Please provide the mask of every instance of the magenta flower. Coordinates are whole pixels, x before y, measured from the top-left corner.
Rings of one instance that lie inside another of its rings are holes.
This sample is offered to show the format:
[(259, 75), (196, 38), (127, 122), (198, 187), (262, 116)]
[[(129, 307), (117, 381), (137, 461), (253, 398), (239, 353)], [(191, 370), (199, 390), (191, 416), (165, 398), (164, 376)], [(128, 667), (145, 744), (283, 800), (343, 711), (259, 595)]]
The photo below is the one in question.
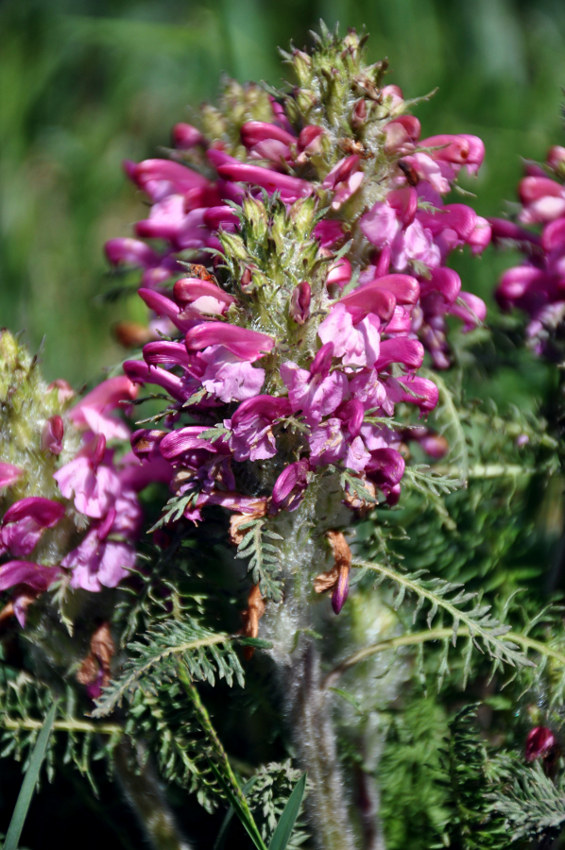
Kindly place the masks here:
[(252, 362), (256, 360), (272, 350), (274, 345), (274, 340), (266, 334), (233, 325), (211, 321), (200, 324), (188, 331), (185, 338), (186, 347), (189, 352), (201, 350), (211, 346), (222, 346), (227, 349), (238, 358)]
[(541, 725), (530, 730), (526, 739), (525, 750), (525, 758), (527, 762), (532, 762), (539, 758), (545, 759), (554, 751), (557, 745), (556, 738), (549, 728)]
[(23, 585), (35, 591), (43, 592), (61, 575), (61, 571), (55, 567), (42, 566), (33, 562), (18, 560), (13, 560), (0, 565), (0, 590), (6, 590), (19, 585)]
[(54, 527), (65, 513), (65, 506), (61, 503), (40, 497), (29, 497), (20, 500), (9, 507), (4, 515), (0, 528), (0, 555), (8, 551), (17, 558), (30, 554), (43, 534), (44, 529)]
[(18, 480), (22, 473), (22, 470), (16, 466), (12, 464), (4, 462), (0, 462), (0, 489), (10, 486)]
[(274, 456), (277, 452), (276, 444), (272, 429), (276, 420), (290, 412), (290, 406), (287, 399), (274, 397), (266, 395), (258, 395), (241, 403), (227, 425), (231, 433), (230, 446), (236, 461), (266, 459)]
[(277, 191), (284, 201), (291, 203), (299, 198), (312, 194), (312, 188), (309, 182), (264, 167), (246, 164), (239, 161), (217, 149), (210, 149), (207, 156), (216, 169), (220, 177), (236, 182), (248, 183), (263, 188), (271, 193)]
[(303, 494), (308, 485), (309, 462), (304, 459), (288, 465), (280, 474), (274, 483), (272, 494), (272, 503), (274, 508), (278, 510), (283, 510), (292, 511), (297, 508), (302, 500)]
[[(142, 429), (133, 436), (133, 450), (144, 466), (162, 460), (173, 493), (183, 497), (184, 518), (198, 523), (211, 504), (276, 525), (280, 512), (297, 510), (331, 481), (328, 498), (363, 508), (359, 492), (396, 502), (406, 464), (400, 452), (410, 430), (386, 422), (389, 417), (403, 414), (400, 404), (412, 405), (416, 418), (431, 411), (439, 399), (436, 385), (419, 374), (427, 351), (436, 367), (449, 366), (447, 315), (458, 317), (465, 331), (484, 319), (485, 307), (478, 297), (462, 292), (459, 276), (447, 266), (452, 250), (481, 251), (490, 241), (490, 225), (473, 210), (446, 197), (462, 168), (475, 175), (485, 155), (482, 143), (476, 136), (438, 134), (422, 139), (420, 121), (406, 113), (407, 105), (398, 86), (379, 86), (378, 104), (359, 84), (359, 76), (340, 124), (319, 91), (312, 99), (300, 88), (261, 100), (260, 109), (248, 102), (235, 122), (230, 98), (214, 115), (221, 139), (190, 125), (177, 125), (172, 134), (182, 162), (157, 160), (127, 166), (129, 175), (151, 200), (148, 217), (136, 225), (136, 236), (161, 240), (144, 251), (138, 243), (112, 242), (108, 250), (113, 263), (127, 262), (149, 272), (168, 274), (167, 285), (144, 286), (139, 293), (152, 312), (153, 341), (144, 345), (142, 361), (127, 361), (124, 368), (132, 383), (157, 386), (170, 397), (168, 412), (157, 429)], [(342, 570), (332, 585), (334, 610), (340, 611), (348, 593), (349, 571)], [(175, 270), (174, 264), (184, 263), (189, 249), (206, 268), (201, 272)], [(292, 55), (307, 77), (310, 58), (296, 50)], [(430, 438), (430, 446), (437, 455), (441, 447)]]
[(565, 194), (560, 149), (553, 148), (548, 152), (547, 167), (554, 172), (554, 178), (548, 177), (546, 171), (533, 164), (527, 165), (527, 176), (520, 182), (519, 193), (522, 204), (518, 219), (522, 226), (508, 221), (495, 219), (491, 222), (496, 242), (512, 242), (524, 255), (523, 263), (508, 270), (502, 275), (496, 294), (500, 306), (506, 310), (517, 308), (528, 314), (529, 320), (526, 331), (530, 343), (536, 352), (555, 362), (561, 362), (563, 358), (562, 327), (565, 320), (565, 298), (563, 294), (565, 274)]

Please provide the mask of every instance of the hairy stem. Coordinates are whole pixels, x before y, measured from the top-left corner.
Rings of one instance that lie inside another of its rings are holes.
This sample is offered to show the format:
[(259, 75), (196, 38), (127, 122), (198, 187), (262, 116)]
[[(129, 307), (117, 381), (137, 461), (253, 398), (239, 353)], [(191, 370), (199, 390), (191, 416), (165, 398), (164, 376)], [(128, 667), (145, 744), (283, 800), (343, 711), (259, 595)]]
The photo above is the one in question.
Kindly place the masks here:
[(132, 742), (124, 737), (117, 746), (114, 752), (114, 768), (125, 796), (136, 814), (150, 844), (156, 850), (191, 850), (192, 846), (181, 835), (158, 778), (149, 760), (141, 742)]
[(331, 697), (321, 686), (320, 667), (320, 657), (312, 639), (304, 639), (296, 653), (294, 662), (287, 675), (289, 715), (295, 744), (303, 767), (307, 772), (309, 783), (308, 806), (317, 845), (322, 850), (352, 850), (355, 846), (349, 822), (344, 792), (345, 784), (337, 756), (336, 739), (331, 716)]
[(313, 584), (315, 576), (331, 567), (333, 559), (326, 537), (326, 531), (345, 527), (349, 518), (341, 504), (342, 494), (336, 481), (326, 481), (324, 487), (312, 488), (297, 511), (281, 517), (277, 531), (281, 534), (280, 561), (285, 583), (284, 602), (276, 606), (269, 605), (262, 623), (261, 634), (273, 642), (272, 657), (278, 664), (292, 738), (300, 762), (308, 777), (307, 806), (316, 846), (323, 850), (353, 850), (356, 846), (351, 825), (343, 771), (338, 759), (337, 742), (332, 716), (333, 695), (322, 687), (320, 652), (316, 644), (316, 633), (328, 628), (326, 623), (328, 600), (314, 593)]

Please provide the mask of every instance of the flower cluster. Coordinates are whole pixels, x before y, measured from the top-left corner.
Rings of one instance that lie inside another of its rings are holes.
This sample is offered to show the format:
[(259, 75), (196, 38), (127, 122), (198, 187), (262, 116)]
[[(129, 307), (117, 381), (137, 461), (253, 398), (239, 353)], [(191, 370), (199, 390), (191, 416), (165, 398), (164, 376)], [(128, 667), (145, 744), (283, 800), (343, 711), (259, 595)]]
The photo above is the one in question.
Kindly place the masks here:
[[(406, 435), (390, 425), (398, 403), (408, 403), (424, 414), (434, 408), (439, 393), (432, 381), (417, 374), (427, 348), (437, 368), (449, 366), (445, 316), (458, 315), (469, 329), (485, 316), (484, 303), (462, 290), (458, 274), (444, 265), (450, 252), (467, 244), (476, 253), (490, 241), (490, 226), (468, 206), (443, 202), (462, 168), (476, 174), (484, 155), (482, 141), (470, 135), (421, 137), (419, 121), (410, 114), (398, 86), (382, 85), (383, 66), (363, 64), (361, 39), (351, 32), (343, 39), (325, 34), (311, 55), (295, 50), (287, 57), (298, 79), (298, 87), (274, 97), (255, 85), (228, 84), (221, 109), (204, 108), (201, 130), (183, 123), (175, 126), (173, 160), (154, 159), (126, 166), (127, 173), (152, 203), (148, 218), (136, 224), (136, 239), (112, 239), (105, 248), (111, 264), (142, 268), (141, 296), (151, 310), (153, 339), (143, 347), (143, 360), (125, 362), (126, 375), (135, 383), (157, 385), (172, 398), (164, 428), (142, 429), (133, 435), (133, 448), (139, 458), (164, 460), (171, 465), (173, 491), (184, 499), (184, 516), (197, 522), (205, 505), (221, 505), (235, 512), (258, 516), (296, 510), (313, 484), (341, 472), (342, 496), (352, 508), (383, 495), (390, 503), (397, 500), (404, 471), (403, 444)], [(426, 428), (419, 427), (413, 437), (435, 448)]]
[(553, 361), (562, 362), (564, 358), (565, 314), (565, 148), (556, 146), (550, 149), (544, 166), (529, 162), (518, 189), (521, 206), (516, 222), (504, 219), (492, 219), (493, 238), (499, 243), (510, 242), (526, 256), (522, 264), (509, 269), (502, 275), (496, 294), (497, 300), (503, 309), (519, 308), (529, 316), (527, 335), (535, 352)]
[(62, 380), (46, 386), (38, 373), (37, 364), (8, 331), (3, 331), (0, 340), (2, 418), (0, 432), (1, 457), (7, 459), (0, 464), (0, 590), (12, 589), (12, 597), (3, 614), (14, 614), (23, 626), (28, 605), (59, 578), (71, 587), (99, 592), (103, 586), (115, 587), (135, 564), (135, 542), (140, 528), (141, 512), (136, 492), (144, 483), (147, 472), (131, 453), (119, 458), (107, 443), (117, 440), (123, 442), (129, 440), (129, 430), (115, 414), (119, 403), (133, 399), (138, 389), (124, 376), (105, 381), (80, 400), (75, 402), (73, 390)]

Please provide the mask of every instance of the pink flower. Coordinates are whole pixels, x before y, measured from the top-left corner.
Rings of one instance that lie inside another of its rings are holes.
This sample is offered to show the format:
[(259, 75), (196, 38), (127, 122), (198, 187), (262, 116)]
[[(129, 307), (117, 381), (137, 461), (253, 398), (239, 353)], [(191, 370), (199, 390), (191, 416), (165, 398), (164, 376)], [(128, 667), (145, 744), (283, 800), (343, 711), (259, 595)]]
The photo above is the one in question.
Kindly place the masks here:
[(233, 415), (230, 422), (225, 422), (232, 432), (229, 443), (236, 461), (266, 459), (274, 456), (277, 452), (276, 444), (272, 429), (275, 420), (286, 415), (290, 412), (290, 406), (287, 399), (274, 397), (267, 395), (259, 395), (242, 402)]
[(201, 384), (210, 395), (226, 403), (233, 401), (240, 401), (253, 398), (259, 393), (263, 385), (265, 377), (265, 371), (261, 368), (253, 367), (249, 360), (239, 358), (229, 349), (222, 345), (212, 345), (204, 350), (200, 356), (200, 361), (205, 367), (201, 377)]
[(45, 529), (55, 526), (66, 512), (63, 504), (41, 497), (27, 497), (16, 502), (10, 506), (4, 515), (0, 528), (0, 553), (8, 551), (17, 558), (30, 554), (41, 537)]
[(370, 314), (354, 325), (352, 317), (345, 304), (344, 299), (336, 304), (318, 328), (318, 336), (323, 343), (333, 342), (335, 356), (341, 359), (344, 366), (372, 366), (378, 358), (380, 343), (380, 332), (381, 322), (376, 315)]
[(94, 434), (102, 435), (107, 439), (127, 439), (129, 435), (129, 430), (114, 414), (122, 401), (131, 401), (137, 396), (138, 388), (125, 376), (118, 376), (104, 381), (79, 401), (69, 412), (69, 416), (75, 426), (79, 428), (89, 428)]
[(93, 592), (99, 592), (103, 587), (115, 587), (128, 575), (135, 565), (136, 552), (129, 542), (111, 538), (112, 527), (116, 511), (112, 510), (100, 524), (93, 526), (80, 545), (63, 559), (60, 565), (72, 570), (70, 583), (72, 588), (80, 588)]
[(100, 436), (88, 444), (70, 461), (53, 474), (63, 496), (73, 500), (77, 510), (89, 517), (97, 519), (104, 517), (121, 489), (119, 478), (111, 463), (112, 454), (105, 451), (105, 438)]
[(309, 370), (300, 369), (297, 365), (289, 361), (282, 364), (280, 370), (281, 377), (288, 389), (289, 399), (293, 412), (300, 412), (308, 424), (317, 424), (324, 417), (334, 412), (348, 394), (348, 383), (345, 374), (337, 370), (330, 374), (330, 369), (333, 352), (333, 343), (325, 343), (319, 351)]
[(17, 481), (22, 474), (22, 470), (15, 465), (5, 462), (0, 462), (0, 489), (11, 486), (15, 482)]
[(309, 463), (305, 458), (288, 465), (278, 476), (273, 487), (272, 496), (272, 502), (274, 507), (280, 510), (294, 511), (299, 506), (302, 500), (304, 492), (308, 485), (308, 481)]
[(369, 241), (374, 245), (379, 248), (392, 244), (395, 238), (401, 229), (402, 225), (397, 216), (396, 212), (390, 204), (386, 201), (381, 201), (374, 204), (368, 212), (364, 214), (360, 221), (360, 229)]

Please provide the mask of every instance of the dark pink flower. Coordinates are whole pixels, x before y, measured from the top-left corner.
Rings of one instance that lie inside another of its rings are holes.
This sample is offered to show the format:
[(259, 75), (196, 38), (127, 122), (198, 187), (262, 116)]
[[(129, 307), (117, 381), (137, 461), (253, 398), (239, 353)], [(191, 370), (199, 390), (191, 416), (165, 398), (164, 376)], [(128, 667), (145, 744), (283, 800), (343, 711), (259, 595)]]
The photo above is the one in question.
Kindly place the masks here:
[(229, 443), (236, 461), (251, 460), (259, 460), (272, 457), (278, 452), (272, 428), (275, 420), (286, 415), (290, 412), (290, 406), (287, 398), (279, 398), (267, 395), (258, 395), (241, 403), (233, 415), (230, 422), (226, 423), (232, 432)]
[(290, 301), (290, 308), (289, 310), (291, 318), (298, 324), (302, 325), (308, 318), (310, 314), (311, 288), (307, 282), (301, 282), (293, 291)]
[(189, 330), (186, 335), (185, 342), (188, 351), (198, 351), (210, 346), (222, 346), (232, 352), (236, 357), (252, 362), (270, 352), (275, 344), (273, 338), (266, 334), (238, 326), (215, 321), (201, 323)]
[(331, 595), (331, 602), (334, 613), (338, 615), (346, 602), (349, 592), (349, 585), (350, 569), (343, 568), (338, 570), (338, 576), (337, 581)]
[(149, 159), (138, 164), (128, 161), (124, 162), (124, 167), (129, 177), (155, 202), (172, 195), (182, 196), (195, 188), (205, 187), (209, 185), (209, 181), (197, 172), (171, 160)]
[(47, 420), (43, 428), (41, 441), (43, 449), (52, 453), (58, 456), (62, 450), (64, 433), (64, 423), (61, 415), (54, 415)]
[(0, 526), (0, 553), (9, 552), (17, 558), (30, 554), (41, 537), (45, 529), (55, 526), (65, 513), (65, 506), (61, 503), (42, 497), (27, 497), (11, 505), (5, 513)]
[(221, 315), (235, 302), (235, 298), (224, 291), (214, 282), (201, 280), (196, 278), (182, 278), (176, 281), (173, 290), (174, 297), (178, 304), (184, 307), (183, 313), (186, 314), (187, 306), (199, 319), (203, 315)]
[(272, 502), (274, 507), (281, 510), (293, 511), (298, 507), (302, 500), (304, 492), (308, 485), (309, 462), (305, 458), (288, 465), (278, 476), (273, 487), (272, 496)]
[(237, 182), (243, 182), (261, 187), (271, 193), (277, 191), (285, 202), (291, 203), (299, 198), (312, 194), (314, 188), (308, 181), (256, 165), (244, 163), (232, 157), (217, 149), (209, 149), (208, 157), (221, 177)]
[(539, 758), (545, 759), (556, 747), (556, 739), (553, 733), (550, 729), (544, 726), (539, 726), (530, 730), (526, 739), (525, 752), (525, 758), (527, 762), (531, 762)]

